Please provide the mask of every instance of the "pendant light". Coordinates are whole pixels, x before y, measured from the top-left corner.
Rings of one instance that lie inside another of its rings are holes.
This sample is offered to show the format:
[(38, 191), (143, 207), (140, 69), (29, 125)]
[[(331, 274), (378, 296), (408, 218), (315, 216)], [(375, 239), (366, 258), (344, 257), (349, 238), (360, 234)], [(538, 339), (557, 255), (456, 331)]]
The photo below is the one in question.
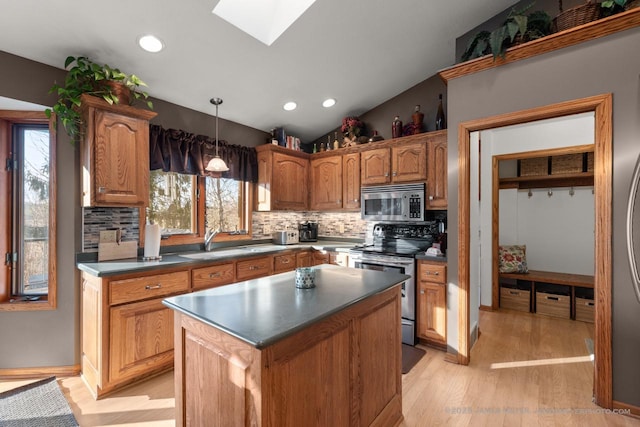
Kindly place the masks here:
[(215, 172), (225, 172), (229, 170), (229, 169), (225, 162), (219, 157), (218, 150), (218, 106), (224, 101), (220, 98), (213, 98), (209, 100), (212, 104), (216, 106), (216, 112), (215, 119), (216, 117), (215, 128), (215, 145), (216, 149), (215, 156), (209, 162), (205, 169), (205, 170)]

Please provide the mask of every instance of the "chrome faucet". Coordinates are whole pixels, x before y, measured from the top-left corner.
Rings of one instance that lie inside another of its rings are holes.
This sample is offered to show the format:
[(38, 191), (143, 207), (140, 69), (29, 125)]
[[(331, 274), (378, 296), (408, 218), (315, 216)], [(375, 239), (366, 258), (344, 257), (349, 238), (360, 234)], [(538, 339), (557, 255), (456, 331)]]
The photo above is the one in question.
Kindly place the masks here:
[(209, 229), (211, 230), (206, 231), (204, 241), (204, 250), (208, 252), (212, 250), (212, 248), (213, 238), (220, 232), (219, 228), (218, 230)]

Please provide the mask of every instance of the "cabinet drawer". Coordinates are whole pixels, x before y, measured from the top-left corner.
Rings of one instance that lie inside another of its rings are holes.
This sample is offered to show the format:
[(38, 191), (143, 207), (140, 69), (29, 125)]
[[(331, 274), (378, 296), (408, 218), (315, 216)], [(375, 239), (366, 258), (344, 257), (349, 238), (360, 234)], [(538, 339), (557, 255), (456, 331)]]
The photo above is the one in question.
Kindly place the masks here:
[(287, 254), (274, 256), (274, 273), (284, 272), (293, 270), (296, 266), (296, 254), (292, 253), (291, 254)]
[(168, 295), (180, 292), (187, 292), (189, 287), (189, 273), (186, 271), (154, 275), (128, 279), (111, 281), (109, 285), (109, 301), (111, 305), (146, 299)]
[(418, 271), (419, 280), (440, 283), (446, 283), (446, 264), (436, 264), (426, 263), (420, 262)]
[(272, 257), (262, 257), (239, 261), (237, 262), (236, 271), (236, 277), (238, 281), (248, 280), (249, 279), (271, 275), (273, 271), (273, 262)]
[(194, 269), (192, 272), (192, 285), (193, 289), (202, 289), (229, 284), (235, 282), (235, 270), (233, 261), (228, 263), (222, 264), (202, 268)]

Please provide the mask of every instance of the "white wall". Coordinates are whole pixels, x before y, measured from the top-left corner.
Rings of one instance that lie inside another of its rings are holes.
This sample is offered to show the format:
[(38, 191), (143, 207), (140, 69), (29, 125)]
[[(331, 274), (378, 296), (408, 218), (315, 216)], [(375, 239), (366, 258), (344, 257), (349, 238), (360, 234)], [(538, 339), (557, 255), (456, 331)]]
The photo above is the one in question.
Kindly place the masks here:
[[(591, 112), (487, 130), (479, 133), (482, 149), (480, 153), (480, 183), (492, 183), (492, 158), (496, 155), (515, 153), (523, 153), (533, 151), (590, 144), (594, 144), (595, 125), (594, 114)], [(482, 248), (480, 252), (480, 271), (474, 270), (474, 266), (470, 264), (470, 278), (480, 277), (480, 305), (491, 306), (492, 302), (492, 194), (492, 185), (482, 185), (478, 224), (480, 229), (471, 229), (470, 244), (472, 248), (478, 245)], [(478, 173), (471, 173), (472, 194), (476, 194), (473, 189), (478, 187)], [(474, 311), (477, 306), (471, 298), (472, 305), (471, 317), (475, 317)], [(477, 145), (471, 144), (471, 152), (477, 151)], [(592, 203), (591, 214), (592, 219), (594, 214)], [(591, 234), (591, 246), (593, 246), (593, 234)], [(472, 135), (472, 141), (478, 136)], [(471, 287), (475, 286), (472, 280)]]
[(566, 273), (594, 275), (594, 202), (593, 187), (575, 187), (573, 196), (569, 195), (570, 189), (566, 188), (552, 188), (552, 197), (548, 196), (548, 189), (532, 189), (530, 199), (527, 190), (506, 189), (500, 190), (499, 213), (499, 243), (504, 245), (513, 244), (523, 244), (527, 246), (526, 256), (529, 269)]

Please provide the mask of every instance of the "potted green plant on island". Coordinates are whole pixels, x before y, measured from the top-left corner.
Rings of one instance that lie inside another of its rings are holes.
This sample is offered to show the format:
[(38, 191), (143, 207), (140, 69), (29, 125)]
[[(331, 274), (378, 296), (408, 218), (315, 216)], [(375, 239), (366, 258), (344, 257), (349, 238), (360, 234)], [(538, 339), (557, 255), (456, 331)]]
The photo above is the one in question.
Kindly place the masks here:
[(81, 101), (81, 95), (86, 94), (102, 98), (111, 105), (115, 104), (126, 103), (130, 104), (136, 100), (144, 100), (149, 109), (153, 109), (153, 104), (148, 98), (148, 94), (139, 88), (147, 86), (140, 78), (133, 74), (125, 74), (117, 68), (113, 68), (106, 64), (102, 65), (92, 61), (87, 57), (82, 56), (76, 57), (70, 56), (65, 59), (65, 66), (68, 70), (63, 87), (55, 82), (49, 92), (58, 94), (58, 99), (52, 108), (45, 110), (47, 117), (51, 117), (52, 112), (57, 115), (71, 139), (72, 144), (79, 139), (82, 133), (83, 125), (80, 111)]
[(552, 31), (552, 20), (550, 16), (547, 12), (540, 10), (532, 12), (527, 15), (526, 12), (534, 5), (532, 3), (520, 10), (511, 9), (506, 19), (502, 25), (492, 31), (488, 31), (484, 30), (477, 33), (470, 41), (466, 49), (461, 58), (462, 62), (492, 53), (494, 61), (498, 56), (504, 57), (508, 48), (516, 44), (523, 43), (549, 35)]

